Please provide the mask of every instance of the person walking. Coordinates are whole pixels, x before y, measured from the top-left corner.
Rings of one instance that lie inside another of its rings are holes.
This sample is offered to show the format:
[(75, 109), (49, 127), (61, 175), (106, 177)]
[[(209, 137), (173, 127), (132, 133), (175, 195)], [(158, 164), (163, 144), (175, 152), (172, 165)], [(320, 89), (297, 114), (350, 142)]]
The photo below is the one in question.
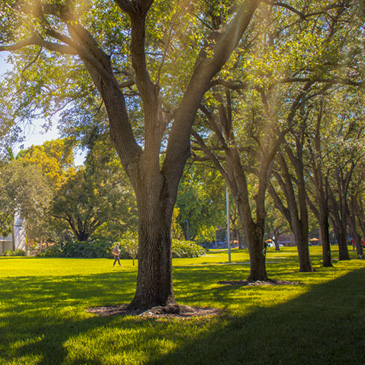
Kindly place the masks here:
[(121, 266), (120, 261), (120, 257), (119, 257), (121, 250), (119, 246), (119, 243), (117, 243), (113, 249), (112, 252), (113, 256), (114, 254), (115, 259), (113, 264), (113, 268), (115, 265), (117, 261), (120, 267)]

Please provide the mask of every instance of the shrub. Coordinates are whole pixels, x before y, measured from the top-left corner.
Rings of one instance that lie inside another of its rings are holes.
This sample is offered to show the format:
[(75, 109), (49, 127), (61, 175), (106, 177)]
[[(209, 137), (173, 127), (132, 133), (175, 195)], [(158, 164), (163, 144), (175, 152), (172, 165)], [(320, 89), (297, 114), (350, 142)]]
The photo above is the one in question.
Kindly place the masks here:
[(80, 257), (84, 257), (84, 242), (71, 240), (70, 241), (66, 241), (63, 245), (62, 250), (62, 256), (65, 257), (72, 257), (76, 258)]
[(198, 245), (191, 241), (185, 241), (173, 240), (172, 243), (172, 256), (175, 258), (191, 258), (198, 257), (204, 255), (205, 255), (206, 251), (204, 248)]
[(72, 257), (95, 258), (111, 258), (112, 256), (111, 251), (113, 247), (113, 243), (109, 240), (97, 239), (92, 240), (84, 242), (75, 240), (67, 241), (63, 246), (62, 257)]
[(3, 255), (6, 256), (25, 256), (26, 254), (26, 252), (24, 250), (18, 249), (14, 251), (15, 250), (9, 249), (11, 250), (5, 251)]
[(44, 255), (43, 256), (35, 255), (38, 257), (61, 257), (62, 253), (62, 252), (58, 245), (56, 243), (55, 245), (48, 247), (45, 251)]
[(93, 239), (93, 240), (85, 242), (83, 243), (85, 244), (84, 249), (84, 257), (91, 258), (109, 258), (114, 256), (111, 253), (113, 246), (114, 246), (112, 241), (108, 240), (98, 239)]
[[(115, 245), (112, 241), (100, 239), (96, 239), (84, 242), (75, 240), (71, 240), (64, 243), (61, 250), (57, 244), (48, 248), (45, 253), (36, 254), (37, 257), (62, 257), (85, 258), (112, 258), (113, 256), (111, 252)], [(201, 256), (206, 253), (205, 249), (191, 241), (185, 241), (173, 240), (172, 245), (172, 255), (176, 258), (192, 258)], [(121, 251), (120, 258), (127, 259), (131, 257), (134, 259), (137, 257), (137, 241), (130, 239), (123, 239), (119, 241)]]

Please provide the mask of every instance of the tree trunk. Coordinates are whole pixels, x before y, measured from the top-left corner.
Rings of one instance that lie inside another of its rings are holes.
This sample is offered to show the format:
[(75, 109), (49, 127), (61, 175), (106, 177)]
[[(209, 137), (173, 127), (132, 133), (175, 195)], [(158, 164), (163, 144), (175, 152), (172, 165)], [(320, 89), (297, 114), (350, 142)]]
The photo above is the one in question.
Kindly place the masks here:
[(246, 233), (247, 242), (250, 258), (250, 274), (248, 278), (249, 281), (267, 281), (268, 279), (266, 270), (265, 253), (263, 234), (264, 230), (254, 226), (257, 225), (253, 225), (245, 229)]
[(329, 233), (329, 214), (328, 197), (327, 180), (326, 183), (326, 189), (323, 188), (323, 183), (322, 179), (321, 170), (317, 173), (321, 180), (317, 183), (318, 187), (317, 186), (318, 200), (318, 218), (319, 226), (320, 240), (322, 247), (322, 258), (324, 267), (332, 267), (331, 250), (330, 246)]
[(346, 230), (347, 226), (346, 221), (344, 222), (344, 218), (346, 220), (346, 213), (343, 220), (342, 215), (340, 217), (340, 212), (343, 213), (343, 209), (339, 209), (341, 208), (334, 195), (331, 189), (330, 191), (331, 207), (332, 218), (331, 216), (331, 221), (336, 238), (338, 243), (339, 251), (339, 260), (350, 260), (347, 244), (346, 237)]
[(350, 202), (351, 206), (351, 213), (348, 209), (348, 217), (349, 225), (351, 230), (352, 236), (355, 242), (357, 257), (362, 258), (363, 256), (363, 251), (361, 243), (361, 236), (357, 231), (357, 225), (356, 204), (356, 198), (352, 193)]
[(331, 251), (329, 237), (329, 229), (328, 212), (323, 211), (323, 208), (320, 207), (319, 218), (320, 237), (320, 241), (322, 246), (322, 252), (323, 266), (326, 267), (332, 267)]
[(311, 262), (309, 249), (308, 236), (308, 231), (303, 225), (299, 223), (293, 230), (294, 235), (298, 253), (299, 267), (299, 272), (310, 272), (314, 271)]
[(139, 222), (139, 250), (138, 273), (136, 292), (134, 298), (128, 308), (146, 309), (157, 306), (164, 306), (170, 304), (175, 303), (172, 281), (172, 262), (170, 224), (166, 220), (164, 209), (155, 209), (152, 217), (155, 224), (149, 224), (152, 222), (144, 217), (140, 217)]
[(174, 199), (166, 193), (160, 181), (152, 181), (149, 178), (149, 182), (140, 187), (137, 193), (137, 197), (139, 220), (138, 226), (139, 240), (139, 253), (137, 286), (135, 296), (129, 306), (132, 309), (146, 309), (157, 306), (163, 306), (175, 303), (172, 281), (172, 263), (171, 240), (171, 227), (172, 213), (174, 205)]
[(269, 186), (269, 191), (274, 201), (275, 205), (282, 213), (288, 222), (294, 235), (298, 253), (299, 267), (300, 272), (310, 272), (314, 271), (311, 263), (309, 250), (308, 233), (308, 210), (306, 201), (306, 197), (304, 173), (304, 166), (302, 158), (302, 150), (298, 141), (297, 143), (298, 157), (295, 157), (291, 149), (287, 147), (285, 150), (292, 163), (295, 168), (297, 175), (296, 181), (298, 193), (297, 192), (298, 197), (296, 199), (293, 179), (289, 171), (288, 165), (282, 154), (278, 155), (283, 179), (277, 172), (275, 175), (286, 196), (287, 207), (286, 208), (272, 186)]
[(242, 238), (242, 234), (238, 231), (237, 233), (238, 237), (238, 247), (239, 249), (243, 249), (244, 247)]
[(339, 251), (339, 260), (350, 260), (347, 243), (346, 232), (346, 230), (340, 228), (340, 229), (336, 231), (338, 232), (336, 236), (338, 241)]
[(259, 181), (259, 187), (256, 198), (256, 222), (253, 220), (250, 205), (247, 180), (239, 159), (238, 150), (226, 152), (226, 155), (230, 169), (230, 176), (235, 176), (237, 183), (233, 183), (234, 179), (230, 178), (230, 187), (234, 197), (244, 231), (250, 258), (250, 274), (248, 278), (249, 281), (264, 281), (268, 280), (266, 269), (266, 259), (264, 243), (265, 220), (266, 216), (265, 207), (265, 195), (268, 176), (269, 165), (268, 161), (262, 161), (262, 165), (267, 165), (265, 172), (261, 174)]

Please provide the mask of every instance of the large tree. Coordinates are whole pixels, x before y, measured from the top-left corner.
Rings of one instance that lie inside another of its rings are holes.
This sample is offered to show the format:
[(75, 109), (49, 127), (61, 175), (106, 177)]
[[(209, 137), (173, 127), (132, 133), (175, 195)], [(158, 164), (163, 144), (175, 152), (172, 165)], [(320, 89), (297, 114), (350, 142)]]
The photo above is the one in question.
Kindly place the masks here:
[(51, 214), (58, 223), (64, 222), (68, 228), (79, 241), (86, 241), (92, 234), (102, 231), (109, 231), (104, 236), (112, 236), (116, 239), (120, 238), (125, 231), (136, 230), (135, 199), (132, 189), (125, 173), (120, 165), (120, 161), (114, 153), (109, 140), (105, 140), (105, 136), (101, 136), (93, 141), (84, 165), (68, 178), (56, 192), (52, 205)]
[(49, 183), (42, 173), (38, 166), (30, 165), (24, 165), (20, 159), (16, 159), (0, 168), (0, 222), (2, 225), (7, 223), (9, 230), (14, 223), (14, 218), (16, 214), (20, 214), (23, 219), (31, 221), (40, 220), (45, 214), (48, 208), (52, 196), (52, 192)]
[[(218, 32), (198, 33), (195, 42), (186, 46), (178, 42), (187, 39), (186, 35), (196, 33), (199, 27), (190, 27), (193, 12), (198, 20), (204, 9), (189, 2), (176, 3), (148, 0), (117, 0), (110, 2), (100, 0), (86, 3), (75, 1), (50, 3), (45, 1), (27, 1), (20, 3), (3, 1), (1, 10), (10, 20), (7, 40), (14, 43), (2, 46), (0, 50), (16, 51), (27, 46), (33, 46), (36, 53), (42, 53), (44, 49), (61, 54), (71, 55), (81, 61), (101, 96), (108, 115), (110, 135), (123, 165), (131, 181), (137, 198), (139, 221), (139, 262), (136, 294), (129, 307), (144, 308), (175, 303), (172, 281), (171, 236), (171, 220), (179, 182), (187, 159), (190, 155), (190, 132), (200, 102), (212, 79), (221, 69), (239, 42), (261, 1), (257, 0), (247, 0), (239, 2), (234, 15), (226, 11), (229, 20)], [(119, 71), (114, 54), (129, 59), (130, 70), (124, 67), (124, 74), (129, 76), (128, 85), (135, 84), (141, 109), (143, 141), (139, 144), (132, 128), (130, 111), (135, 105), (126, 99), (125, 85), (118, 80)], [(167, 83), (171, 64), (182, 61), (178, 57), (169, 63), (164, 63), (170, 52), (177, 50), (188, 54), (195, 59), (185, 71), (186, 75), (180, 93), (174, 91), (172, 96)], [(168, 135), (164, 161), (160, 164), (160, 151), (165, 146), (163, 137), (167, 131)], [(150, 59), (149, 51), (160, 54), (159, 58)], [(156, 25), (164, 30), (158, 34), (154, 33)], [(178, 23), (183, 31), (179, 33), (174, 27)], [(107, 20), (111, 20), (113, 30), (108, 29)], [(167, 77), (160, 77), (165, 70)]]

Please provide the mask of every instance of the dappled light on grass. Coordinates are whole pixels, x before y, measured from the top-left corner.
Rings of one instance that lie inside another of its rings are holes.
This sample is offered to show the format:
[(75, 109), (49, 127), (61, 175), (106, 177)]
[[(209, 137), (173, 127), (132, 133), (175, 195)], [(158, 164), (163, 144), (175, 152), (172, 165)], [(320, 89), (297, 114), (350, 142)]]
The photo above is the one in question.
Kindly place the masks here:
[(232, 264), (226, 264), (227, 252), (210, 251), (209, 256), (191, 259), (174, 259), (174, 288), (177, 301), (183, 305), (221, 309), (223, 314), (213, 317), (201, 317), (186, 319), (126, 317), (119, 316), (103, 317), (87, 312), (88, 308), (100, 306), (114, 306), (129, 303), (134, 295), (137, 271), (131, 260), (123, 260), (122, 268), (112, 268), (112, 260), (100, 259), (68, 259), (0, 258), (0, 358), (7, 364), (132, 364), (240, 363), (300, 363), (305, 359), (306, 364), (335, 363), (364, 363), (364, 354), (357, 354), (356, 349), (364, 345), (360, 333), (365, 327), (365, 313), (363, 285), (365, 278), (365, 260), (335, 262), (333, 268), (321, 268), (321, 249), (314, 246), (311, 250), (315, 273), (299, 273), (295, 248), (285, 248), (278, 252), (269, 250), (267, 254), (268, 278), (298, 282), (304, 285), (256, 286), (238, 286), (217, 284), (225, 280), (246, 280), (249, 274), (249, 266), (237, 264), (247, 260), (247, 250), (232, 250)]

